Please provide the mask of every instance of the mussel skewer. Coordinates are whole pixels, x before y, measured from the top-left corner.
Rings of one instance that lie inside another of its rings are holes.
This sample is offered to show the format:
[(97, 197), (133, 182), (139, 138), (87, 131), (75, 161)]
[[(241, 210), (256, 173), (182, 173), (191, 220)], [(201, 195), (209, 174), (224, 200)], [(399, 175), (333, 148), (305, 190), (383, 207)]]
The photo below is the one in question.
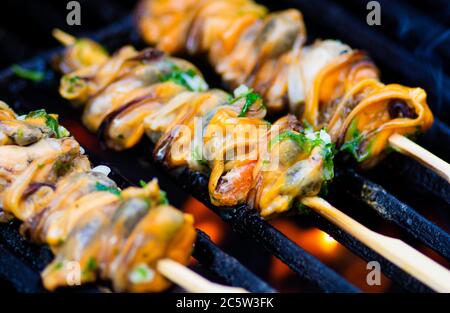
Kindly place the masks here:
[(0, 101), (0, 135), (3, 139), (0, 144), (0, 216), (3, 223), (15, 217), (23, 222), (20, 228), (21, 233), (35, 243), (47, 243), (55, 254), (55, 258), (42, 273), (43, 284), (49, 291), (64, 286), (95, 281), (100, 278), (111, 281), (114, 290), (122, 292), (160, 292), (170, 286), (169, 280), (192, 292), (248, 292), (241, 288), (228, 287), (210, 282), (186, 267), (191, 253), (196, 235), (192, 216), (181, 212), (170, 206), (155, 179), (139, 188), (131, 187), (121, 190), (108, 176), (109, 169), (104, 166), (93, 168), (83, 150), (67, 130), (58, 124), (56, 115), (48, 114), (43, 110), (34, 111), (25, 116), (18, 116), (4, 103)]

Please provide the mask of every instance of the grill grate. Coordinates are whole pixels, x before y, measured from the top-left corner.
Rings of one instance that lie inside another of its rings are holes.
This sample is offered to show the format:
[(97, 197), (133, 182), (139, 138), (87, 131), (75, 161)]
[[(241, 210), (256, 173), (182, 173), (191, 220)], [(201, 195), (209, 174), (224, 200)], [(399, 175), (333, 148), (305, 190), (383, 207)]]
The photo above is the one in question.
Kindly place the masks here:
[[(450, 98), (448, 72), (437, 63), (426, 63), (430, 55), (420, 56), (412, 51), (421, 47), (409, 46), (412, 38), (421, 38), (421, 29), (417, 25), (425, 25), (439, 32), (449, 28), (444, 24), (450, 7), (441, 1), (433, 5), (443, 5), (438, 12), (427, 11), (428, 16), (420, 15), (420, 22), (407, 30), (410, 37), (405, 37), (399, 32), (391, 33), (365, 25), (365, 8), (366, 1), (352, 0), (343, 4), (328, 0), (314, 2), (302, 0), (289, 1), (281, 0), (276, 3), (263, 3), (273, 9), (296, 6), (303, 12), (311, 37), (337, 37), (353, 46), (366, 49), (382, 69), (384, 80), (422, 86), (429, 92), (429, 104), (438, 117), (433, 127), (421, 140), (421, 144), (445, 159), (450, 157), (450, 146), (441, 144), (448, 141), (450, 116), (445, 107)], [(407, 238), (415, 243), (421, 242), (449, 260), (450, 238), (446, 232), (415, 211), (418, 196), (410, 196), (412, 189), (432, 200), (438, 206), (427, 209), (449, 212), (450, 204), (450, 187), (446, 182), (420, 165), (399, 155), (392, 155), (375, 170), (362, 174), (342, 168), (353, 166), (342, 161), (329, 197), (341, 207), (356, 208), (362, 204), (365, 208), (350, 212), (369, 220), (376, 220), (372, 224), (389, 222), (400, 227)], [(89, 34), (113, 50), (126, 43), (132, 43), (139, 47), (138, 35), (132, 30), (132, 18), (125, 15), (134, 7), (134, 1), (112, 1), (102, 0), (97, 2), (80, 1), (84, 11), (88, 12), (85, 25), (78, 28), (68, 28), (51, 12), (66, 13), (60, 2), (49, 1), (33, 14), (33, 10), (27, 10), (38, 35), (29, 38), (29, 33), (15, 29), (10, 17), (0, 21), (0, 40), (12, 43), (0, 51), (0, 67), (5, 67), (18, 60), (38, 55), (24, 64), (31, 68), (48, 68), (49, 59), (58, 49), (43, 53), (48, 48), (57, 45), (50, 39), (50, 27), (57, 26), (76, 34), (97, 29)], [(174, 204), (179, 206), (186, 196), (168, 179), (165, 168), (148, 164), (150, 143), (146, 141), (131, 151), (120, 154), (99, 149), (97, 139), (79, 126), (79, 112), (67, 107), (57, 94), (57, 78), (51, 74), (43, 83), (35, 84), (18, 79), (7, 69), (0, 73), (0, 96), (17, 110), (23, 112), (43, 106), (49, 110), (62, 113), (62, 121), (80, 141), (98, 157), (97, 163), (109, 162), (119, 169), (118, 171), (135, 182), (141, 178), (144, 171), (147, 177), (156, 176)], [(254, 212), (244, 207), (219, 209), (211, 205), (205, 192), (205, 176), (183, 171), (170, 174), (175, 181), (206, 204), (236, 231), (254, 239), (257, 244), (279, 258), (301, 277), (324, 291), (358, 291), (352, 285), (264, 221)], [(36, 291), (40, 288), (36, 271), (42, 266), (37, 255), (44, 259), (49, 252), (42, 248), (28, 245), (7, 228), (0, 228), (0, 262), (27, 267), (19, 276), (10, 275), (8, 280), (19, 291)], [(223, 254), (203, 233), (199, 232), (195, 254), (211, 272), (230, 285), (238, 285), (253, 291), (274, 291), (271, 287), (249, 272), (235, 259)], [(384, 273), (403, 289), (417, 292), (429, 292), (428, 288), (317, 214), (313, 213), (303, 218), (308, 223), (325, 231), (355, 254), (368, 261), (378, 260)], [(398, 1), (380, 1), (382, 6), (394, 9), (382, 11), (382, 27), (395, 29), (404, 26), (395, 19), (397, 10), (405, 10), (415, 16), (420, 8)], [(33, 1), (8, 1), (0, 17), (10, 10), (17, 11)], [(448, 59), (448, 44), (437, 45), (433, 56), (445, 63)], [(211, 73), (211, 69), (199, 64), (209, 81), (218, 85), (218, 78)], [(124, 160), (141, 160), (138, 164), (124, 164)], [(403, 198), (393, 196), (386, 190), (399, 192)], [(30, 285), (19, 284), (24, 277), (30, 280)], [(406, 182), (400, 187), (391, 182)], [(113, 20), (120, 20), (105, 28)], [(6, 275), (0, 269), (0, 276)]]

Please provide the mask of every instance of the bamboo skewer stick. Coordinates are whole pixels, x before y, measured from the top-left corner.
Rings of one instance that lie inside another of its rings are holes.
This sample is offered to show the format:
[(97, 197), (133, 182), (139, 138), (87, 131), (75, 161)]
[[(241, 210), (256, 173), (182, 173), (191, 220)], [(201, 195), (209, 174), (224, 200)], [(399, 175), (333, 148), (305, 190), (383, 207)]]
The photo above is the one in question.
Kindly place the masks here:
[(76, 40), (77, 40), (76, 37), (73, 36), (57, 28), (56, 28), (52, 30), (52, 36), (62, 44), (65, 46), (69, 46), (75, 44)]
[(182, 287), (189, 292), (200, 293), (248, 293), (248, 291), (242, 288), (225, 286), (211, 282), (191, 270), (185, 266), (177, 262), (170, 259), (162, 259), (157, 264), (157, 269), (160, 273), (173, 282), (178, 285)]
[(405, 243), (401, 240), (382, 235), (369, 229), (337, 209), (323, 199), (318, 197), (307, 197), (302, 199), (302, 203), (326, 218), (372, 249), (403, 270), (438, 292), (450, 292), (450, 271)]
[(410, 156), (432, 170), (445, 179), (450, 183), (450, 164), (446, 162), (417, 144), (406, 137), (398, 134), (394, 134), (390, 136), (389, 141), (390, 145), (397, 151), (408, 156)]

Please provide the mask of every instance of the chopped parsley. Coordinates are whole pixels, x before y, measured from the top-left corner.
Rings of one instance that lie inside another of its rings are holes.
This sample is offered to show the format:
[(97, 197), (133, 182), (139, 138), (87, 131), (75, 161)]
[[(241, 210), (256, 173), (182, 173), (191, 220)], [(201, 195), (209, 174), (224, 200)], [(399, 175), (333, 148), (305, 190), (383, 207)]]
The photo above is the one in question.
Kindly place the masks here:
[(88, 260), (82, 272), (82, 275), (86, 277), (94, 277), (91, 275), (94, 275), (96, 270), (97, 270), (98, 266), (97, 262), (95, 258), (91, 256)]
[(78, 76), (69, 76), (65, 75), (63, 79), (69, 86), (65, 90), (69, 93), (74, 93), (75, 89), (78, 89), (84, 86), (84, 81)]
[(91, 272), (96, 270), (97, 268), (97, 263), (94, 257), (90, 257), (88, 260), (87, 264), (86, 265), (86, 271), (90, 271)]
[(19, 65), (15, 64), (13, 65), (12, 65), (11, 69), (15, 74), (16, 75), (22, 78), (37, 82), (39, 82), (45, 79), (45, 72), (34, 70), (27, 69)]
[(287, 130), (274, 138), (269, 142), (269, 149), (271, 149), (273, 145), (279, 142), (289, 139), (296, 142), (303, 151), (308, 154), (311, 152), (314, 147), (330, 143), (329, 138), (320, 138), (321, 134), (328, 135), (323, 131), (318, 132), (314, 132), (307, 130), (303, 131), (300, 133), (291, 130)]
[(103, 183), (97, 182), (96, 183), (95, 187), (97, 191), (106, 191), (118, 196), (122, 195), (121, 194), (121, 192), (119, 188), (115, 187), (111, 187), (101, 184)]
[(59, 270), (63, 268), (63, 263), (64, 262), (60, 261), (56, 263), (53, 268), (55, 270)]
[(367, 159), (370, 155), (371, 154), (367, 151), (363, 154), (361, 154), (361, 143), (363, 142), (364, 138), (363, 134), (358, 130), (357, 125), (358, 124), (357, 119), (353, 120), (349, 127), (347, 132), (351, 135), (351, 139), (346, 141), (340, 148), (340, 151), (346, 151), (353, 155), (354, 158), (359, 162), (361, 162)]
[(24, 136), (23, 129), (19, 129), (17, 132), (17, 138), (20, 140), (22, 140)]
[(304, 153), (310, 154), (312, 150), (316, 147), (321, 147), (321, 154), (323, 158), (323, 179), (327, 181), (331, 180), (334, 176), (334, 165), (333, 161), (335, 150), (330, 138), (326, 131), (322, 129), (322, 130), (314, 132), (310, 129), (306, 129), (300, 133), (289, 130), (286, 131), (272, 139), (269, 143), (269, 150), (274, 144), (288, 139), (292, 140), (297, 143)]
[(192, 69), (180, 69), (176, 64), (171, 64), (171, 69), (168, 73), (160, 75), (160, 81), (164, 82), (168, 81), (172, 81), (179, 85), (183, 86), (190, 91), (204, 91), (209, 88), (205, 80)]
[[(231, 100), (230, 104), (233, 104), (240, 100), (245, 98), (245, 102), (238, 116), (239, 117), (245, 117), (247, 114), (249, 110), (254, 103), (263, 98), (257, 93), (253, 92), (253, 89), (250, 88), (244, 85), (240, 86), (234, 90), (234, 99)], [(262, 107), (264, 107), (264, 103), (262, 103)]]
[(42, 118), (45, 119), (45, 123), (48, 128), (53, 131), (53, 132), (57, 138), (62, 138), (70, 136), (70, 134), (67, 129), (60, 125), (59, 124), (57, 120), (51, 115), (48, 114), (45, 109), (39, 109), (41, 110), (32, 111), (27, 114), (25, 118), (26, 119)]
[(57, 161), (54, 166), (54, 169), (56, 173), (58, 176), (62, 176), (69, 172), (72, 166), (72, 163), (70, 162)]
[(335, 152), (334, 145), (330, 143), (328, 143), (323, 147), (322, 154), (324, 161), (323, 172), (324, 180), (326, 181), (330, 181), (334, 176), (334, 164), (333, 160)]
[[(157, 204), (158, 205), (165, 204), (169, 204), (169, 201), (168, 201), (166, 192), (160, 190), (159, 194), (159, 198)], [(139, 184), (142, 188), (144, 188), (149, 184), (144, 181), (145, 180), (141, 180), (140, 179)], [(152, 205), (152, 202), (148, 199), (147, 199), (149, 207), (153, 206)]]
[(160, 195), (159, 204), (163, 204), (165, 205), (169, 204), (169, 203), (166, 192), (164, 191), (160, 191)]
[(155, 274), (153, 270), (149, 268), (146, 264), (140, 264), (134, 268), (130, 273), (129, 276), (129, 280), (133, 283), (137, 284), (138, 283), (143, 283), (151, 281), (154, 278)]

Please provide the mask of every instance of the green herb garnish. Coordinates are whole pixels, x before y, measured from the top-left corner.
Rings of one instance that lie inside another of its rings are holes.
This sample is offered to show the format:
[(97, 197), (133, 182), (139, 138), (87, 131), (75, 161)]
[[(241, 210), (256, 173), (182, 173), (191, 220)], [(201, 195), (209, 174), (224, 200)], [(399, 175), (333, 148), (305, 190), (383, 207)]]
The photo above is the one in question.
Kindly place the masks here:
[(53, 268), (55, 270), (59, 270), (63, 268), (63, 263), (64, 262), (60, 261), (56, 263)]
[(132, 282), (137, 284), (140, 283), (148, 282), (152, 280), (154, 276), (154, 271), (151, 269), (145, 264), (141, 264), (136, 267), (130, 272), (129, 278)]
[(57, 138), (62, 138), (70, 136), (70, 134), (67, 129), (60, 125), (59, 124), (57, 120), (52, 116), (47, 113), (45, 109), (39, 109), (41, 110), (32, 111), (27, 114), (25, 118), (26, 119), (41, 118), (45, 119), (45, 123), (47, 127), (53, 131)]
[(75, 87), (81, 87), (83, 82), (80, 76), (71, 76), (73, 77), (68, 76), (64, 76), (64, 80), (69, 83), (69, 88), (68, 86), (67, 91), (68, 93), (72, 93), (75, 91)]
[(48, 115), (45, 109), (41, 109), (33, 111), (32, 111), (27, 114), (26, 117), (27, 118), (39, 118), (44, 117), (44, 118)]
[(23, 129), (19, 129), (17, 132), (17, 138), (20, 140), (22, 140), (24, 136)]
[(139, 183), (142, 188), (144, 188), (148, 185), (147, 184), (144, 180), (140, 180)]
[(340, 151), (346, 151), (353, 155), (354, 158), (359, 162), (361, 162), (367, 159), (370, 155), (371, 154), (367, 152), (361, 155), (360, 150), (361, 144), (364, 140), (364, 137), (362, 133), (358, 130), (357, 125), (358, 124), (356, 119), (354, 120), (353, 120), (348, 129), (348, 133), (349, 133), (352, 139), (351, 139), (347, 141), (340, 147)]
[(59, 124), (57, 120), (53, 117), (49, 115), (47, 115), (46, 126), (50, 128), (56, 134), (58, 138), (60, 138), (59, 129)]
[(57, 175), (58, 176), (62, 176), (69, 172), (72, 166), (72, 163), (70, 162), (57, 161), (54, 166), (54, 169)]
[(96, 258), (90, 257), (88, 261), (86, 266), (87, 268), (87, 270), (92, 271), (96, 270), (97, 267), (97, 263), (95, 259)]
[(121, 192), (119, 188), (106, 186), (99, 182), (98, 183), (97, 181), (95, 186), (97, 191), (106, 191), (118, 196), (122, 195), (121, 194)]
[(309, 155), (315, 147), (321, 147), (321, 153), (323, 160), (323, 177), (324, 181), (330, 181), (334, 176), (334, 165), (333, 160), (335, 152), (334, 146), (331, 142), (329, 135), (327, 134), (325, 130), (322, 130), (314, 132), (310, 129), (306, 129), (300, 133), (289, 130), (286, 131), (272, 139), (269, 143), (269, 151), (273, 145), (277, 143), (288, 139), (296, 142), (303, 152)]
[(15, 64), (11, 66), (11, 70), (18, 76), (22, 78), (37, 82), (44, 80), (45, 76), (45, 73), (40, 71), (27, 69), (19, 65)]
[(289, 139), (295, 141), (301, 148), (303, 152), (304, 150), (307, 154), (308, 153), (312, 150), (312, 146), (310, 144), (311, 142), (307, 140), (306, 136), (304, 134), (293, 132), (295, 131), (288, 130), (280, 134), (274, 138), (269, 142), (269, 149), (271, 149), (275, 144), (283, 141)]
[(167, 73), (160, 76), (160, 81), (164, 82), (168, 81), (172, 81), (179, 85), (183, 86), (190, 91), (204, 91), (209, 88), (207, 84), (201, 76), (197, 74), (195, 70), (191, 69), (187, 69), (187, 70), (179, 68), (176, 64), (171, 64), (171, 70)]
[(167, 198), (167, 195), (165, 191), (160, 191), (160, 195), (159, 204), (163, 204), (165, 205), (169, 204), (169, 202)]
[[(240, 86), (234, 90), (234, 96), (235, 98), (231, 100), (230, 104), (233, 104), (242, 99), (245, 98), (245, 102), (238, 116), (239, 117), (244, 117), (248, 114), (247, 113), (251, 107), (254, 103), (263, 98), (257, 93), (253, 92), (253, 89), (249, 88), (244, 85)], [(264, 107), (264, 103), (262, 103), (262, 107)]]
[(86, 264), (81, 273), (83, 277), (91, 278), (95, 277), (95, 273), (98, 268), (98, 266), (97, 262), (95, 258), (91, 256), (88, 260)]
[(329, 181), (333, 179), (334, 177), (334, 164), (333, 160), (335, 152), (334, 144), (328, 143), (323, 148), (321, 152), (323, 157), (324, 162), (323, 169), (323, 173), (324, 179), (325, 181)]
[(253, 104), (254, 103), (258, 100), (262, 98), (261, 97), (259, 94), (254, 93), (250, 93), (245, 96), (246, 100), (244, 105), (238, 117), (245, 117), (248, 111)]

